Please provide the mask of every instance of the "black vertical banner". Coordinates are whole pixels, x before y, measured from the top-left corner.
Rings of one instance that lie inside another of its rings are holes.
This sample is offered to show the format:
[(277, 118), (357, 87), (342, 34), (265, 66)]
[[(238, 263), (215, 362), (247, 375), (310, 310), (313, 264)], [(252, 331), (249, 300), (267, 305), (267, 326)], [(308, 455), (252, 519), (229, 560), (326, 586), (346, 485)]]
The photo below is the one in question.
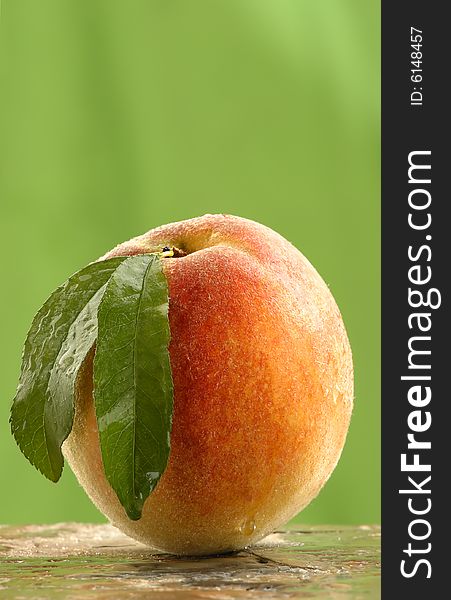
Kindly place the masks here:
[(451, 477), (449, 464), (451, 435), (447, 409), (451, 400), (444, 374), (451, 371), (448, 339), (450, 335), (448, 279), (451, 233), (447, 218), (451, 195), (445, 188), (445, 178), (451, 170), (446, 164), (450, 154), (444, 143), (449, 139), (450, 115), (445, 106), (450, 68), (446, 66), (450, 36), (444, 12), (445, 3), (410, 1), (391, 2), (386, 0), (382, 3), (382, 410), (383, 417), (382, 442), (383, 481), (382, 486), (382, 598), (448, 598), (447, 571), (450, 502), (448, 489)]

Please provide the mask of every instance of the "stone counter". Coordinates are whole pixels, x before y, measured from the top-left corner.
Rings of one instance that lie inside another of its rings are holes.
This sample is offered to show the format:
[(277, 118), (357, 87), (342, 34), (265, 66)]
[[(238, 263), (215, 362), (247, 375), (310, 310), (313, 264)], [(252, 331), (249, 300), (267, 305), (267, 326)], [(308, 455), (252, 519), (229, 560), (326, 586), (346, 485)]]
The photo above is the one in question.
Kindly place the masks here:
[(22, 600), (64, 598), (70, 600), (99, 599), (128, 600), (146, 598), (160, 600), (216, 600), (249, 599), (263, 600), (300, 598), (319, 599), (376, 599), (380, 597), (380, 528), (373, 526), (347, 527), (296, 527), (277, 532), (256, 545), (235, 554), (202, 558), (181, 558), (159, 553), (127, 537), (111, 526), (68, 523), (46, 526), (0, 526), (0, 598)]

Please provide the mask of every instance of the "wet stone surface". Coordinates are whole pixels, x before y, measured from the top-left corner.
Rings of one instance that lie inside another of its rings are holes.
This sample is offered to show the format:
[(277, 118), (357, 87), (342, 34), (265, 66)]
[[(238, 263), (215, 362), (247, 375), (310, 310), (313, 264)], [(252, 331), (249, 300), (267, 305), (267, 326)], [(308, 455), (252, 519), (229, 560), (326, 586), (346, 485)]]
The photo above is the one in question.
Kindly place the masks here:
[(232, 555), (203, 558), (181, 558), (159, 553), (128, 538), (111, 526), (65, 523), (49, 526), (0, 526), (0, 598), (22, 600), (63, 598), (71, 600), (100, 598), (125, 599), (146, 598), (177, 600), (288, 599), (292, 598), (329, 599), (375, 599), (380, 597), (380, 531), (378, 527), (298, 527), (273, 534), (255, 546)]

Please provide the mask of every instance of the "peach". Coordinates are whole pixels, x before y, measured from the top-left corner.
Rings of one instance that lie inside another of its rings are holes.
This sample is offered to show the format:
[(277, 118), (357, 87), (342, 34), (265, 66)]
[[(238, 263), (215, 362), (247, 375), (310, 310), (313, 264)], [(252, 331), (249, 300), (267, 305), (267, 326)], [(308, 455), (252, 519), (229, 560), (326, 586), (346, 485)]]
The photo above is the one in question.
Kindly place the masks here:
[(104, 257), (161, 251), (165, 246), (178, 248), (178, 257), (162, 259), (169, 286), (170, 356), (174, 386), (174, 409), (170, 456), (166, 471), (144, 505), (141, 520), (130, 520), (104, 476), (92, 396), (92, 353), (86, 359), (78, 378), (74, 427), (63, 448), (66, 459), (93, 502), (115, 526), (133, 538), (164, 551), (182, 555), (219, 553), (241, 549), (265, 536), (302, 510), (318, 493), (334, 469), (343, 448), (353, 405), (353, 371), (350, 347), (340, 314), (331, 292), (307, 259), (289, 242), (269, 228), (250, 220), (227, 215), (208, 215), (156, 228), (115, 248)]

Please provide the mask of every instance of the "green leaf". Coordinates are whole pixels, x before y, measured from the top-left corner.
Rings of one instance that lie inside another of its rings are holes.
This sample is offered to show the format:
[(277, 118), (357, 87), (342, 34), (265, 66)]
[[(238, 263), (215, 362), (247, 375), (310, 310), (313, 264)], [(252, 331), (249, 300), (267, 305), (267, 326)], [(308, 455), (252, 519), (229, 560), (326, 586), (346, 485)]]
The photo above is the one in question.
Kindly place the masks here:
[(168, 348), (170, 337), (168, 314), (168, 289), (160, 258), (155, 255), (141, 255), (128, 258), (118, 267), (108, 283), (98, 311), (98, 336), (94, 366), (94, 396), (103, 462), (106, 476), (130, 518), (135, 520), (140, 518), (144, 502), (156, 485), (167, 464), (169, 454), (173, 401), (173, 388)]
[(119, 257), (90, 264), (72, 276), (61, 286), (54, 291), (35, 316), (24, 346), (20, 379), (11, 411), (11, 430), (21, 450), (31, 463), (49, 479), (55, 482), (60, 478), (64, 462), (61, 445), (71, 431), (74, 411), (74, 385), (79, 366), (95, 340), (97, 332), (96, 321), (96, 311), (110, 276), (126, 257)]

